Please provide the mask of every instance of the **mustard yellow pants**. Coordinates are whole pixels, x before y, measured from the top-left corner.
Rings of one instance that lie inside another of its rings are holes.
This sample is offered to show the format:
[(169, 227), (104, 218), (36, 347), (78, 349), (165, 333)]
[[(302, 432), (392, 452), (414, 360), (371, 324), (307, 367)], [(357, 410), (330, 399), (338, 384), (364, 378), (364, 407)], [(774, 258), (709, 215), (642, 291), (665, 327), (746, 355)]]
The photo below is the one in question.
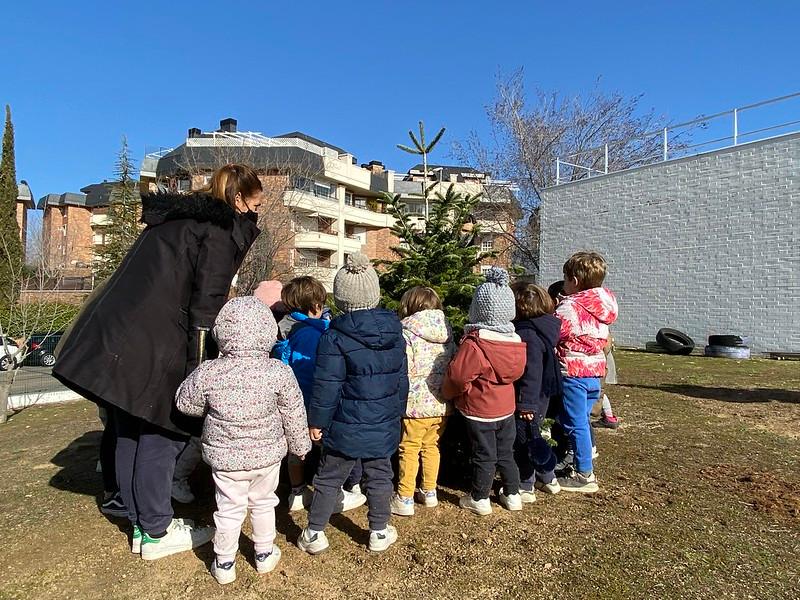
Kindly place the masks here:
[(436, 489), (440, 460), (439, 442), (445, 428), (447, 417), (434, 417), (428, 418), (403, 419), (401, 440), (399, 448), (399, 476), (398, 495), (402, 497), (412, 497), (415, 490), (421, 455), (422, 463), (422, 489), (428, 491)]

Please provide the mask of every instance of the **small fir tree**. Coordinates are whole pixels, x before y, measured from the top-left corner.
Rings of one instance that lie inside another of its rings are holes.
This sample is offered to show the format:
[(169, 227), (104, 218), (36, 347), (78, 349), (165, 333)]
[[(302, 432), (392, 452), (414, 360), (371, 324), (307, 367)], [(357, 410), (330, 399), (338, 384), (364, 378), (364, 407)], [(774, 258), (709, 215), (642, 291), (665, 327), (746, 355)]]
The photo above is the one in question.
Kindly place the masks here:
[(0, 159), (0, 308), (10, 306), (16, 303), (19, 293), (19, 279), (23, 264), (23, 251), (19, 227), (16, 216), (18, 191), (15, 164), (14, 135), (10, 106), (6, 105), (5, 125), (2, 143), (2, 159)]
[(110, 276), (121, 263), (127, 253), (141, 232), (140, 220), (141, 200), (133, 178), (135, 167), (129, 153), (127, 139), (123, 137), (115, 168), (116, 179), (109, 201), (107, 224), (104, 229), (106, 243), (98, 250), (94, 267), (95, 275), (100, 281)]

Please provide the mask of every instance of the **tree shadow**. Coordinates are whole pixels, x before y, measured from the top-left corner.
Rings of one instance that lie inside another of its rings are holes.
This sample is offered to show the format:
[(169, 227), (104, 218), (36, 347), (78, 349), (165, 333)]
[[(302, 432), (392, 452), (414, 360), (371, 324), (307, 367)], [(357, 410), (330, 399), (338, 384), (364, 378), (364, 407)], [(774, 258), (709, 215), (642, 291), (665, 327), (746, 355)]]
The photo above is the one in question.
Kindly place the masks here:
[(800, 404), (800, 391), (764, 388), (744, 389), (721, 387), (710, 387), (682, 384), (665, 384), (661, 385), (626, 385), (621, 387), (656, 390), (702, 399), (707, 399), (733, 403), (759, 403), (776, 402)]

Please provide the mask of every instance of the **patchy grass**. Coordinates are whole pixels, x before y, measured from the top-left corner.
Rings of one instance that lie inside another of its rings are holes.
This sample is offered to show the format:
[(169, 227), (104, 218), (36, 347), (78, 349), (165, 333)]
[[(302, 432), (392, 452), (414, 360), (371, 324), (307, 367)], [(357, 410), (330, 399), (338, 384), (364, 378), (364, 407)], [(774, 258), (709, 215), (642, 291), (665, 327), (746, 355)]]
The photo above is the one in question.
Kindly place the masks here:
[[(332, 550), (316, 559), (299, 552), (293, 543), (306, 519), (278, 510), (278, 542), (285, 554), (276, 572), (258, 577), (252, 566), (252, 544), (243, 535), (238, 582), (221, 589), (208, 574), (211, 546), (148, 564), (129, 554), (124, 524), (106, 520), (95, 508), (102, 483), (94, 471), (100, 427), (94, 406), (86, 402), (25, 410), (0, 429), (0, 521), (1, 599), (32, 598), (397, 598), (506, 598), (800, 598), (800, 371), (796, 363), (758, 360), (742, 361), (621, 352), (618, 361), (620, 384), (607, 390), (623, 423), (619, 431), (598, 431), (599, 458), (596, 467), (602, 491), (592, 496), (544, 496), (520, 513), (509, 513), (496, 506), (494, 514), (484, 519), (465, 514), (455, 506), (459, 490), (442, 488), (439, 509), (418, 509), (416, 518), (394, 520), (401, 537), (396, 546), (384, 555), (372, 556), (366, 552), (366, 510), (362, 508), (334, 519), (329, 530)], [(195, 483), (202, 496), (199, 504), (177, 514), (210, 523), (213, 498), (202, 471)]]

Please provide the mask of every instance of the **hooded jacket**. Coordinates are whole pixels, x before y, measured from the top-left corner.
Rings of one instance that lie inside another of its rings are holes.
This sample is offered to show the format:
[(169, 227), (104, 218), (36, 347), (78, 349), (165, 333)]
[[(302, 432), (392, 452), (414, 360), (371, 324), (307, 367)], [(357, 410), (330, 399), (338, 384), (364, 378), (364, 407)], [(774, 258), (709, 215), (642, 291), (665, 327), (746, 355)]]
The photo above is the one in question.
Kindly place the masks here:
[(517, 411), (534, 413), (536, 422), (540, 422), (546, 415), (551, 397), (556, 396), (562, 392), (561, 372), (555, 349), (560, 337), (561, 320), (552, 315), (546, 314), (535, 318), (514, 321), (516, 331), (526, 346), (526, 363), (524, 373), (515, 384), (517, 399)]
[(475, 330), (465, 335), (457, 352), (447, 371), (443, 387), (443, 393), (446, 398), (454, 399), (456, 408), (467, 417), (475, 417), (479, 419), (496, 419), (511, 415), (515, 412), (515, 395), (514, 382), (521, 377), (525, 369), (526, 347), (515, 334), (511, 337), (484, 330)]
[(310, 401), (313, 390), (314, 374), (318, 344), (323, 333), (329, 329), (330, 321), (323, 319), (316, 319), (299, 312), (293, 312), (284, 317), (278, 325), (280, 339), (273, 348), (272, 355), (291, 367), (301, 388), (306, 406)]
[(322, 335), (318, 346), (312, 398), (308, 410), (309, 427), (323, 429), (323, 446), (328, 451), (352, 458), (381, 458), (390, 456), (398, 449), (401, 429), (400, 422), (405, 412), (408, 393), (408, 371), (405, 347), (401, 324), (395, 313), (384, 309), (369, 309), (345, 313), (334, 319), (328, 331)]
[(424, 310), (402, 319), (403, 333), (406, 343), (406, 352), (408, 364), (409, 388), (408, 401), (405, 416), (409, 418), (426, 418), (446, 416), (451, 413), (452, 408), (442, 394), (441, 387), (450, 361), (455, 351), (451, 330), (442, 310)]
[(277, 327), (269, 308), (256, 298), (250, 296), (232, 299), (220, 311), (213, 330), (220, 352), (220, 357), (203, 363), (181, 385), (176, 395), (176, 406), (181, 412), (194, 417), (205, 417), (202, 436), (203, 458), (212, 468), (222, 471), (247, 471), (263, 468), (280, 462), (288, 452), (303, 457), (311, 448), (302, 394), (291, 369), (279, 360), (269, 358), (269, 353), (276, 339)]
[(200, 421), (187, 419), (174, 408), (174, 397), (179, 385), (199, 362), (197, 337), (201, 328), (210, 328), (228, 296), (232, 280), (259, 231), (250, 215), (239, 214), (229, 205), (206, 194), (188, 195), (165, 193), (142, 196), (144, 229), (118, 268), (76, 318), (58, 356), (53, 375), (68, 387), (91, 400), (110, 404), (153, 425), (182, 434), (199, 434)]
[(600, 287), (587, 289), (565, 297), (559, 304), (555, 315), (561, 319), (560, 339), (557, 349), (563, 375), (571, 377), (601, 377), (605, 375), (606, 367), (606, 360), (603, 349), (609, 337), (609, 326), (617, 319), (618, 307), (614, 294), (605, 288)]

